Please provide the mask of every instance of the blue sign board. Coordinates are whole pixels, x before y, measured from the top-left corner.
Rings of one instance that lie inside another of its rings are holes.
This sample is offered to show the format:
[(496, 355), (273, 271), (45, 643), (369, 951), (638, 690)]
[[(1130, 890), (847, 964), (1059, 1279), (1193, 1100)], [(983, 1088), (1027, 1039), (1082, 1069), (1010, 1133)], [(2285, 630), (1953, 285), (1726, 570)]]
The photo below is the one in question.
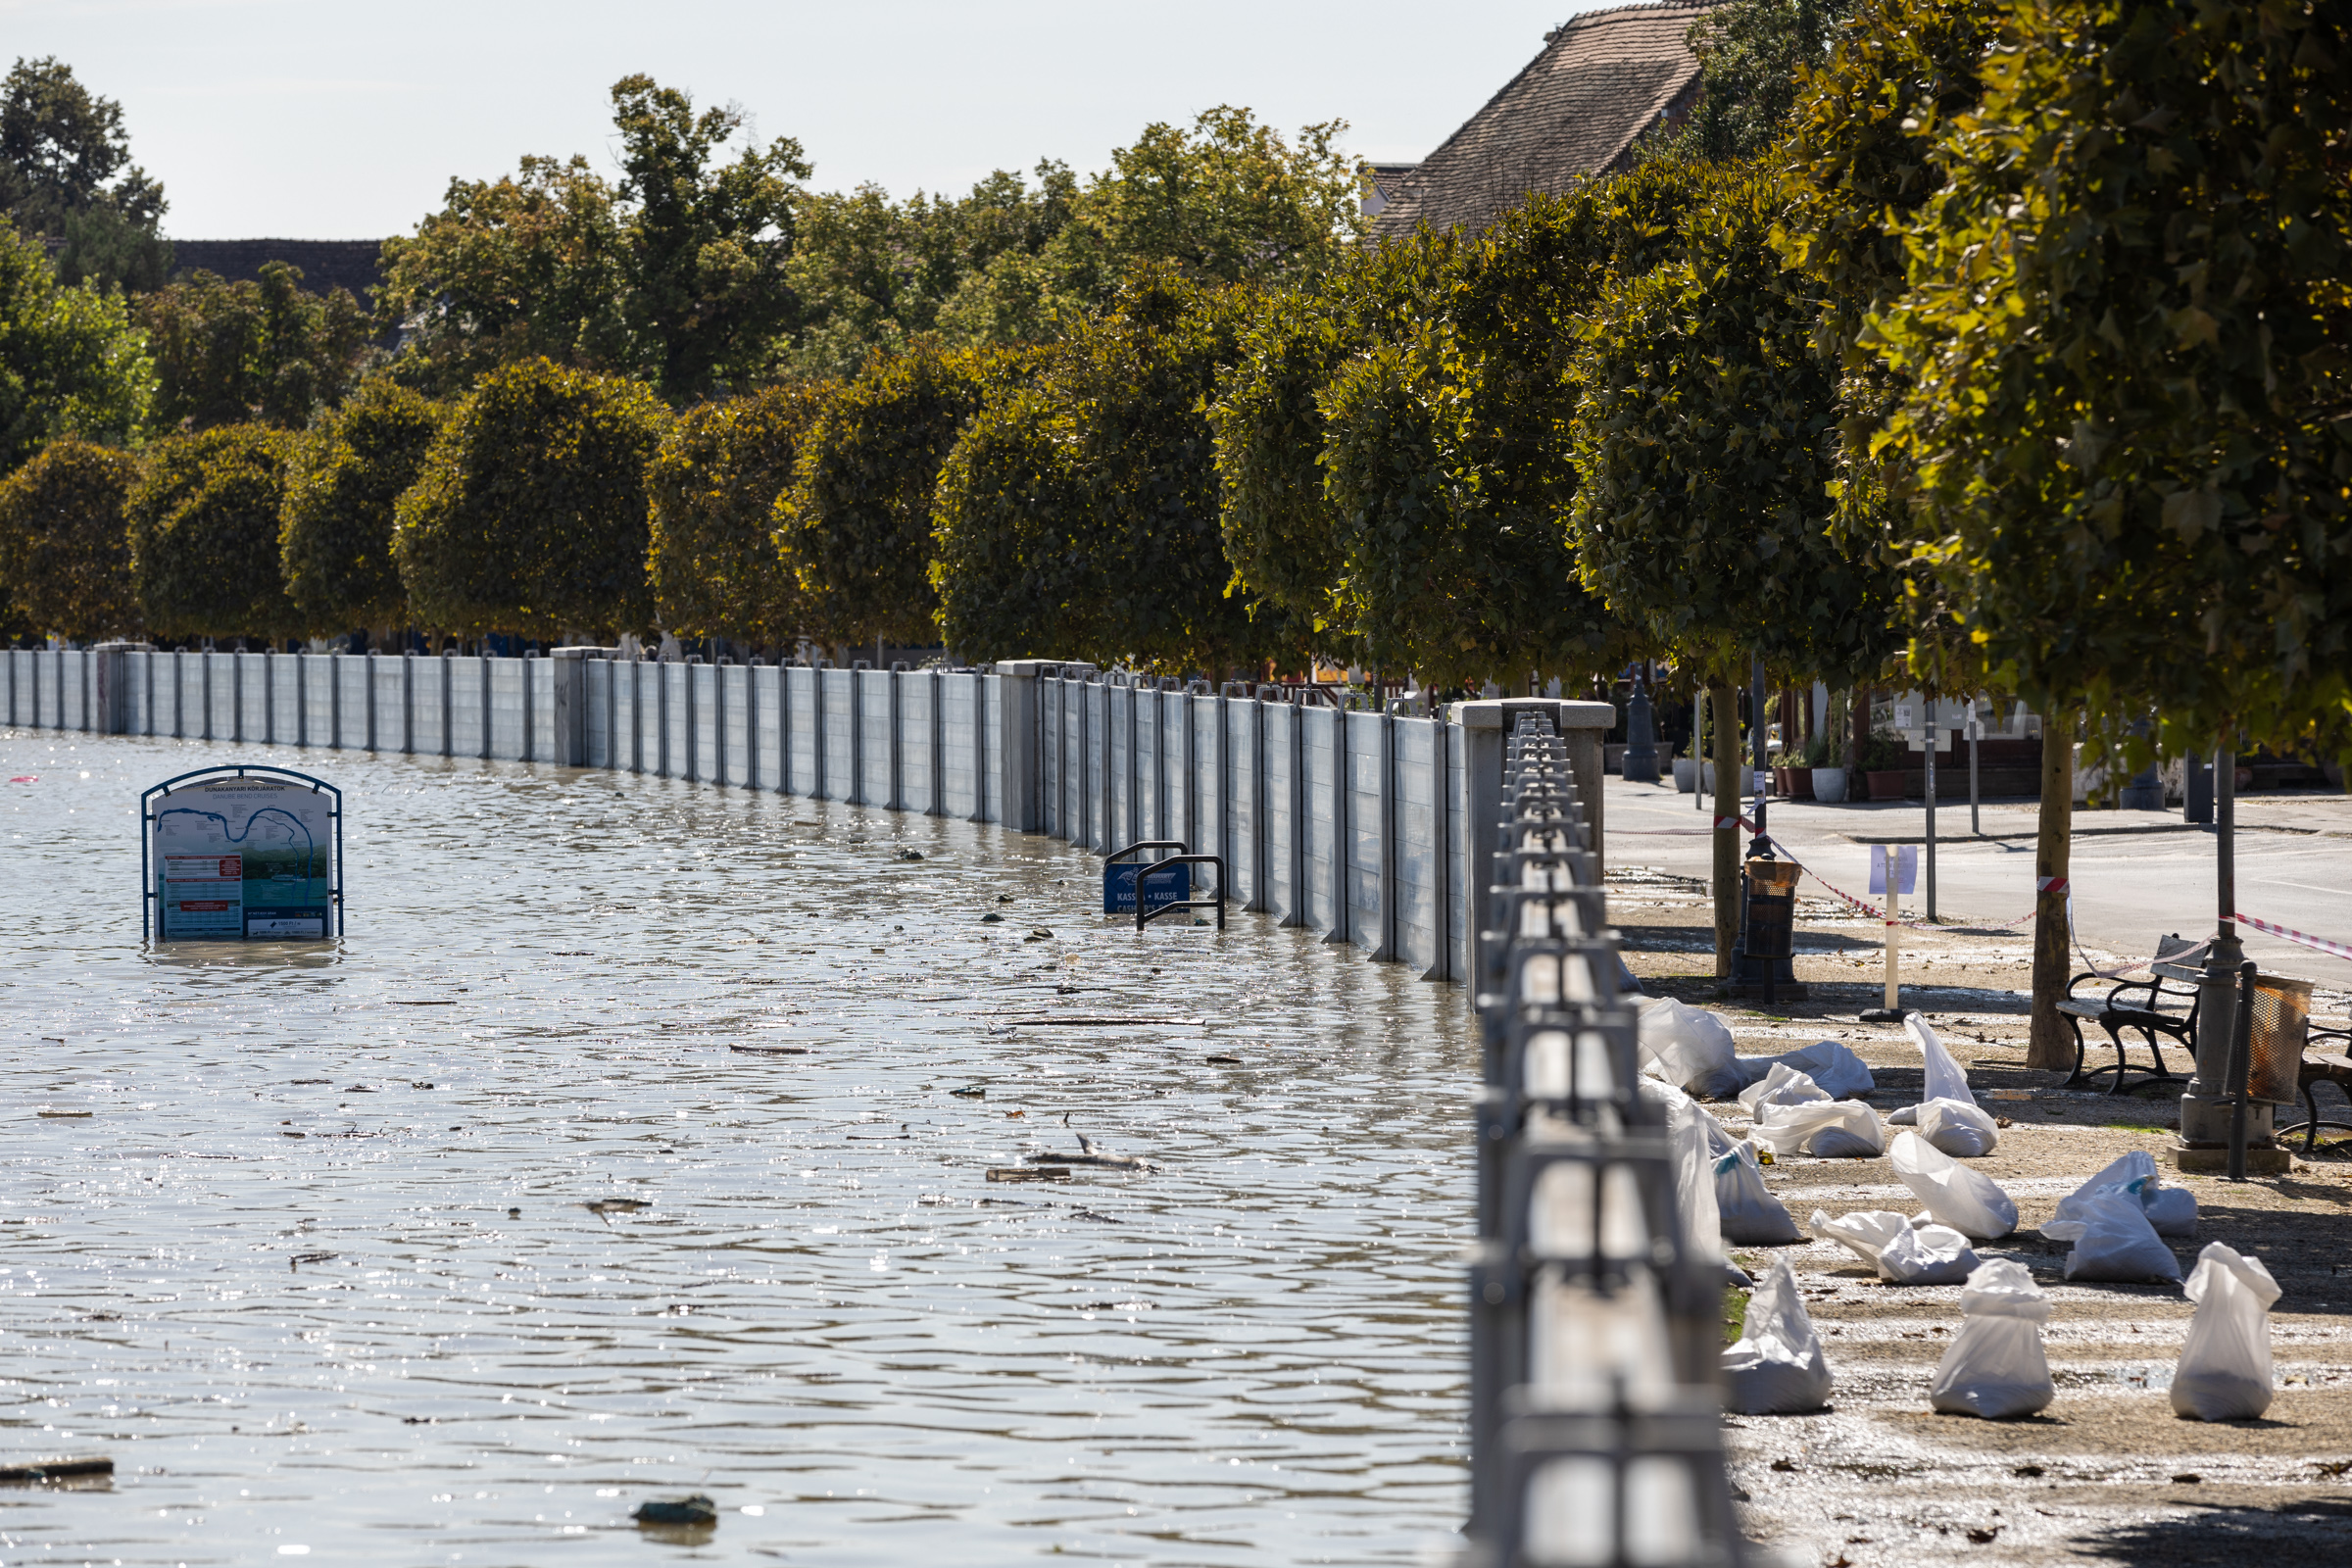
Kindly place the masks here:
[[(1132, 915), (1137, 912), (1136, 886), (1139, 874), (1147, 868), (1143, 863), (1131, 862), (1108, 862), (1103, 868), (1103, 913)], [(1144, 889), (1147, 909), (1155, 909), (1184, 901), (1190, 897), (1190, 866), (1173, 866), (1149, 878)]]

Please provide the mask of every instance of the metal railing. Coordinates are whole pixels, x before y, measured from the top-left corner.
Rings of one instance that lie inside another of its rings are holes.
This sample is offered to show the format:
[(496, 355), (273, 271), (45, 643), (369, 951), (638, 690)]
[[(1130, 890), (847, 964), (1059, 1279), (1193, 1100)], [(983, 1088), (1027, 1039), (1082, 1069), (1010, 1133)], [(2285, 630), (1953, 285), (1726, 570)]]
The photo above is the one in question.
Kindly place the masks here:
[(1477, 1242), (1470, 1266), (1472, 1505), (1466, 1562), (1476, 1568), (1738, 1568), (1743, 1551), (1720, 1446), (1721, 1258), (1690, 1245), (1677, 1209), (1674, 1156), (1662, 1110), (1639, 1095), (1636, 1014), (1619, 993), (1620, 962), (1606, 924), (1600, 875), (1565, 744), (1544, 715), (1523, 714), (1505, 743), (1500, 828), (1477, 963), (1484, 1078), (1477, 1113)]

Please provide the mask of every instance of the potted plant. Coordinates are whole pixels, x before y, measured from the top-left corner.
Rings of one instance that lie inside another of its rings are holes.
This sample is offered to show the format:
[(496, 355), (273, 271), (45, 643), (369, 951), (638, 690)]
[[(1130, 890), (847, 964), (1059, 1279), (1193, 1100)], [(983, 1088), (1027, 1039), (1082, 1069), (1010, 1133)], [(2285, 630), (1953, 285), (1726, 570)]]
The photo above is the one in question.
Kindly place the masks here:
[(1805, 755), (1810, 773), (1812, 799), (1829, 804), (1842, 803), (1846, 797), (1847, 785), (1846, 770), (1841, 766), (1832, 765), (1833, 753), (1831, 736), (1826, 733), (1816, 735), (1807, 748)]
[(1860, 751), (1860, 767), (1867, 782), (1870, 799), (1874, 801), (1900, 801), (1906, 794), (1909, 751), (1900, 738), (1877, 734), (1865, 738)]

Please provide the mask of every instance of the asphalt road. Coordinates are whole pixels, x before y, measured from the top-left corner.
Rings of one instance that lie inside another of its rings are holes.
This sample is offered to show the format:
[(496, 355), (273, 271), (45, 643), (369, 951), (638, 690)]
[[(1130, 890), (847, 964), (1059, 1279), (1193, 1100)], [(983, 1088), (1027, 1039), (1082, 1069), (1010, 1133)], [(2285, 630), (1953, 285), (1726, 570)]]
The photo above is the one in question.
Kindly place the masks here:
[[(2216, 925), (2216, 836), (2211, 828), (2184, 824), (2177, 808), (2165, 812), (2077, 809), (2071, 870), (2078, 937), (2091, 950), (2118, 955), (2146, 955), (2165, 932), (2202, 941)], [(2352, 796), (2274, 792), (2243, 797), (2237, 802), (2236, 903), (2240, 912), (2352, 945)], [(2006, 801), (1982, 808), (1982, 836), (1971, 834), (1968, 803), (1938, 802), (1936, 914), (1945, 924), (1994, 924), (2029, 915), (2033, 906), (2035, 802)], [(1922, 843), (1927, 823), (1923, 803), (1825, 805), (1775, 800), (1768, 804), (1767, 827), (1819, 879), (1866, 900), (1872, 841)], [(1611, 866), (1648, 865), (1673, 874), (1706, 878), (1712, 865), (1707, 816), (1671, 785), (1631, 784), (1611, 776), (1605, 796), (1606, 859)], [(2352, 981), (2352, 962), (2240, 927), (2248, 954), (2266, 966), (2339, 989)], [(1924, 848), (1919, 892), (1902, 904), (1906, 917), (1922, 918), (1927, 906)]]

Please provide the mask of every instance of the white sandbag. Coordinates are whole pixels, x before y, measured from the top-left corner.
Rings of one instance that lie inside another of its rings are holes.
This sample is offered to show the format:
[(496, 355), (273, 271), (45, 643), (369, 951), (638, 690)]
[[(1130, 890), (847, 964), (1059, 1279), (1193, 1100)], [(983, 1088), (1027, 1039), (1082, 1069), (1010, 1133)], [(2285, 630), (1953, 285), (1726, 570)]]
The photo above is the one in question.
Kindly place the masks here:
[(1824, 1040), (1774, 1058), (1805, 1073), (1820, 1088), (1834, 1098), (1849, 1098), (1872, 1092), (1876, 1082), (1867, 1065), (1850, 1050), (1838, 1042)]
[(1722, 1239), (1732, 1245), (1770, 1246), (1799, 1241), (1803, 1236), (1784, 1204), (1767, 1189), (1752, 1146), (1742, 1142), (1716, 1158), (1712, 1170)]
[(1686, 1250), (1694, 1257), (1712, 1259), (1724, 1257), (1715, 1194), (1713, 1163), (1708, 1148), (1708, 1135), (1701, 1119), (1707, 1114), (1685, 1094), (1663, 1085), (1643, 1093), (1663, 1099), (1667, 1129), (1675, 1159), (1678, 1217), (1682, 1225)]
[(1728, 1380), (1727, 1408), (1744, 1414), (1792, 1413), (1816, 1410), (1825, 1405), (1834, 1384), (1818, 1334), (1811, 1322), (1787, 1256), (1781, 1256), (1748, 1299), (1741, 1338), (1722, 1353)]
[(1836, 1098), (1823, 1090), (1803, 1071), (1785, 1062), (1775, 1061), (1762, 1080), (1741, 1091), (1737, 1099), (1752, 1119), (1764, 1104), (1792, 1104), (1832, 1100)]
[(1637, 1027), (1642, 1069), (1701, 1099), (1727, 1099), (1740, 1089), (1733, 1036), (1718, 1016), (1667, 998), (1642, 1010)]
[(2160, 1236), (2189, 1238), (2195, 1235), (2196, 1205), (2194, 1196), (2185, 1189), (2162, 1187), (2159, 1168), (2151, 1152), (2136, 1149), (2116, 1159), (2059, 1203), (2052, 1221), (2063, 1222), (2080, 1217), (2080, 1210), (2088, 1200), (2105, 1190), (2128, 1190), (2135, 1193), (2154, 1229)]
[(1834, 1220), (1823, 1210), (1813, 1212), (1810, 1229), (1816, 1237), (1845, 1246), (1890, 1284), (1951, 1284), (1963, 1282), (1979, 1263), (1967, 1238), (1949, 1227), (1933, 1223), (1919, 1224), (1894, 1211), (1858, 1211)]
[(1921, 1014), (1914, 1012), (1905, 1017), (1906, 1027), (1922, 1049), (1925, 1068), (1925, 1081), (1921, 1102), (1941, 1099), (1948, 1099), (1973, 1103), (1975, 1098), (1969, 1088), (1966, 1072), (1956, 1062)]
[(2065, 1278), (2116, 1282), (2179, 1282), (2180, 1275), (2177, 1257), (2152, 1228), (2136, 1192), (2127, 1188), (2106, 1188), (2078, 1202), (2071, 1218), (2046, 1222), (2040, 1229), (2044, 1238), (2074, 1243), (2065, 1269)]
[(1911, 1223), (1880, 1252), (1879, 1266), (1882, 1277), (1893, 1284), (1932, 1285), (1963, 1283), (1980, 1264), (1967, 1237), (1952, 1227), (1934, 1223)]
[(1936, 1411), (2007, 1420), (2035, 1413), (2050, 1404), (2055, 1392), (2043, 1349), (2040, 1325), (2048, 1317), (2049, 1303), (2022, 1263), (1998, 1257), (1973, 1271), (1962, 1294), (1963, 1326), (1939, 1363), (1931, 1386), (1931, 1403)]
[(1917, 1104), (1913, 1121), (1919, 1136), (1943, 1152), (1957, 1158), (1975, 1158), (1989, 1153), (1997, 1144), (1999, 1135), (1994, 1117), (1974, 1102), (1938, 1097)]
[(1912, 1190), (1936, 1221), (1948, 1226), (1977, 1242), (2007, 1237), (2016, 1227), (2018, 1216), (2015, 1202), (1988, 1178), (1960, 1166), (1957, 1161), (1925, 1142), (1915, 1131), (1903, 1131), (1893, 1142), (1890, 1158), (1894, 1173)]
[(1767, 1105), (1749, 1135), (1751, 1141), (1780, 1156), (1804, 1152), (1819, 1157), (1875, 1157), (1886, 1150), (1885, 1133), (1876, 1111), (1866, 1104), (1849, 1101), (1820, 1101), (1791, 1105)]
[(2262, 1262), (2217, 1242), (2204, 1248), (2183, 1291), (2196, 1308), (2171, 1388), (2171, 1399), (2178, 1416), (2208, 1421), (2250, 1419), (2263, 1415), (2273, 1399), (2273, 1371), (2268, 1311), (2281, 1292)]

